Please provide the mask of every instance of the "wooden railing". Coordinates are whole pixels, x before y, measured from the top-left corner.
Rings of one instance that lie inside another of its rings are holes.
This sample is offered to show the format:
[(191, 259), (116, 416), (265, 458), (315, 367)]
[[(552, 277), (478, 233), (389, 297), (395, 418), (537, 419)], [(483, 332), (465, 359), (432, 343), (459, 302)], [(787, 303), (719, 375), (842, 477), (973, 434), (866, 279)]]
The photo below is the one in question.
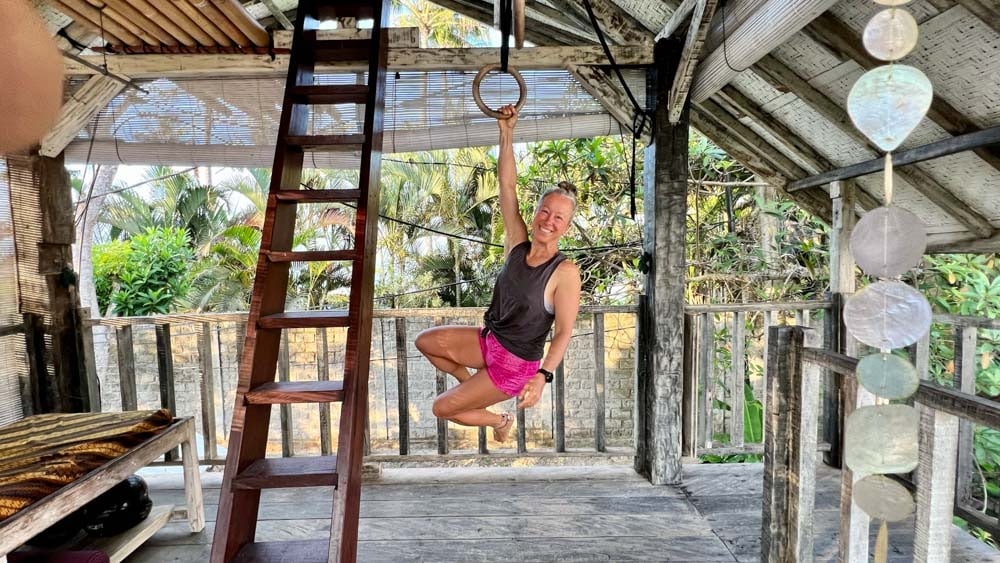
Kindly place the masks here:
[[(613, 329), (604, 327), (607, 315), (636, 317), (637, 306), (584, 306), (579, 313), (582, 321), (590, 320), (592, 331), (578, 326), (573, 339), (591, 339), (593, 380), (588, 400), (593, 402), (592, 447), (583, 448), (577, 439), (574, 448), (567, 448), (566, 383), (574, 377), (564, 366), (578, 360), (572, 346), (563, 365), (559, 366), (551, 390), (551, 438), (543, 440), (544, 446), (527, 434), (524, 410), (517, 410), (516, 443), (510, 450), (490, 452), (485, 429), (480, 429), (475, 450), (454, 451), (447, 421), (436, 421), (436, 453), (419, 452), (413, 445), (411, 414), (417, 410), (410, 396), (413, 362), (423, 361), (412, 344), (415, 336), (414, 324), (479, 324), (484, 308), (429, 309), (376, 309), (374, 318), (386, 320), (396, 337), (385, 342), (381, 354), (373, 354), (373, 361), (394, 362), (396, 404), (394, 410), (397, 439), (392, 452), (369, 450), (368, 460), (414, 462), (451, 460), (480, 457), (633, 456), (634, 443), (608, 445), (606, 396), (605, 335), (617, 331), (635, 332), (637, 323), (619, 321)], [(159, 405), (177, 412), (178, 380), (175, 357), (185, 357), (189, 365), (193, 354), (197, 365), (197, 412), (184, 412), (199, 417), (204, 450), (202, 464), (224, 464), (222, 448), (228, 428), (226, 396), (235, 389), (235, 370), (242, 352), (246, 314), (178, 314), (158, 316), (97, 319), (85, 322), (86, 340), (93, 341), (94, 327), (102, 327), (116, 342), (117, 353), (108, 363), (116, 361), (122, 411), (140, 408), (139, 387), (150, 383), (137, 376), (136, 330), (148, 330), (151, 325), (155, 333), (156, 381), (159, 391)], [(315, 329), (315, 368), (318, 379), (337, 378), (331, 371), (332, 352), (325, 329)], [(284, 404), (279, 409), (282, 456), (296, 456), (293, 438), (293, 407)], [(332, 447), (330, 405), (319, 405), (319, 451), (328, 455)], [(276, 378), (288, 381), (291, 371), (287, 331), (283, 336)], [(452, 378), (442, 372), (435, 373), (435, 393), (444, 392)], [(175, 337), (188, 338), (196, 336), (197, 349), (177, 349)], [(629, 385), (634, 385), (634, 368), (630, 368)], [(228, 330), (228, 346), (219, 335)], [(118, 410), (119, 405), (105, 405), (105, 410)], [(113, 374), (113, 368), (102, 371)]]
[[(808, 302), (690, 305), (685, 308), (682, 437), (682, 451), (685, 458), (708, 455), (763, 454), (762, 436), (752, 436), (750, 441), (745, 440), (745, 384), (752, 385), (754, 400), (761, 402), (762, 416), (766, 417), (769, 411), (767, 372), (768, 361), (767, 352), (769, 327), (793, 323), (798, 326), (820, 326), (825, 336), (833, 333), (829, 325), (833, 317), (828, 313), (832, 303), (825, 301)], [(719, 443), (715, 436), (728, 435), (727, 443)]]
[[(819, 335), (802, 327), (771, 327), (769, 332), (767, 381), (775, 408), (765, 419), (764, 509), (762, 523), (762, 561), (812, 560), (812, 525), (815, 491), (817, 428), (823, 372), (839, 375), (843, 388), (845, 415), (861, 404), (874, 404), (874, 396), (858, 386), (854, 376), (857, 359), (819, 347)], [(936, 316), (935, 321), (956, 325), (956, 387), (947, 387), (923, 378), (913, 400), (920, 412), (918, 467), (911, 480), (906, 475), (896, 477), (916, 494), (914, 559), (920, 562), (949, 561), (953, 514), (996, 534), (997, 519), (969, 508), (961, 495), (956, 496), (956, 486), (966, 486), (960, 463), (971, 458), (972, 424), (1000, 428), (1000, 403), (975, 396), (974, 383), (975, 368), (968, 351), (975, 348), (975, 328), (998, 328), (997, 320)], [(840, 561), (868, 561), (869, 518), (852, 503), (851, 492), (855, 478), (846, 467), (842, 472), (840, 548)], [(926, 339), (911, 351), (926, 375), (928, 343)]]

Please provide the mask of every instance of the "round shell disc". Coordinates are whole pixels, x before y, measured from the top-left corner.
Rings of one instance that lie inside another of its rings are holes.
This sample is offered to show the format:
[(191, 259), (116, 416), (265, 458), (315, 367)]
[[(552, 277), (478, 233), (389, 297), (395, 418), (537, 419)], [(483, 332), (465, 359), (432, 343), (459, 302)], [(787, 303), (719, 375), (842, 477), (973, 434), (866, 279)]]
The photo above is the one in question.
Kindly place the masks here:
[(864, 30), (862, 39), (866, 50), (875, 57), (881, 60), (890, 61), (898, 60), (907, 54), (916, 46), (919, 33), (918, 23), (906, 10), (891, 8), (878, 13), (869, 21)]
[(852, 495), (855, 504), (873, 519), (894, 522), (904, 520), (911, 515), (915, 507), (911, 493), (904, 487), (895, 481), (882, 475), (869, 475), (854, 483)]
[(928, 332), (931, 322), (931, 308), (925, 297), (920, 292), (901, 282), (895, 281), (881, 281), (868, 286), (852, 296), (847, 302), (844, 309), (844, 321), (849, 332), (861, 342), (880, 350), (886, 350), (905, 347), (917, 341)]
[(929, 109), (933, 96), (933, 86), (922, 71), (911, 66), (899, 64), (878, 66), (868, 71), (857, 80), (848, 95), (847, 108), (853, 123), (864, 135), (883, 151), (890, 152), (900, 145), (917, 126)]
[(896, 206), (877, 208), (865, 214), (857, 224), (851, 235), (851, 251), (859, 267), (867, 274), (874, 277), (891, 278), (901, 275), (918, 264), (926, 249), (927, 237), (923, 223), (915, 214)]
[(919, 415), (913, 407), (901, 404), (884, 405), (860, 407), (850, 414), (845, 423), (844, 461), (851, 470), (862, 475), (897, 473), (907, 473), (916, 468), (918, 461), (918, 439)]
[(866, 356), (859, 361), (856, 368), (856, 373), (858, 380), (863, 387), (874, 394), (887, 399), (902, 399), (910, 396), (917, 391), (919, 384), (919, 378), (915, 367), (908, 361), (896, 355), (879, 353)]
[(912, 0), (873, 0), (878, 4), (888, 6), (898, 6), (906, 4)]

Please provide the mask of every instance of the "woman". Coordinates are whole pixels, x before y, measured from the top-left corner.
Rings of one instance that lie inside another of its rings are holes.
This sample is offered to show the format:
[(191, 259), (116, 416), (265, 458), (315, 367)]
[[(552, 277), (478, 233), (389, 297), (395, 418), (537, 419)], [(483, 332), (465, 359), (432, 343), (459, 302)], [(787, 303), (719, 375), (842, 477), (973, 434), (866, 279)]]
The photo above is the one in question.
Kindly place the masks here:
[[(484, 319), (484, 327), (444, 326), (426, 330), (417, 335), (416, 346), (437, 368), (454, 376), (460, 383), (439, 396), (433, 406), (433, 415), (467, 426), (491, 426), (496, 441), (506, 441), (514, 424), (510, 413), (494, 413), (485, 408), (517, 396), (519, 409), (535, 406), (567, 349), (578, 311), (581, 282), (578, 267), (558, 251), (558, 240), (569, 229), (576, 206), (576, 188), (565, 181), (545, 191), (540, 199), (531, 224), (531, 237), (518, 209), (515, 163), (512, 138), (518, 114), (512, 105), (499, 109), (507, 117), (498, 120), (500, 145), (498, 164), (499, 198), (505, 233), (505, 264), (496, 282), (492, 301)], [(546, 355), (545, 341), (554, 320), (554, 334)]]

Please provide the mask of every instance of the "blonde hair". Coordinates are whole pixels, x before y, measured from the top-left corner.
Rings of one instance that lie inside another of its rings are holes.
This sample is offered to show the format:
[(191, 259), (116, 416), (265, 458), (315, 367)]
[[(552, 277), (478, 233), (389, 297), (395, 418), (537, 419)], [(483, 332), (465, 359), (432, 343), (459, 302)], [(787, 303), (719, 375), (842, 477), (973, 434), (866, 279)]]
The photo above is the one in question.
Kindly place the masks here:
[(575, 213), (577, 206), (577, 187), (572, 183), (565, 181), (560, 181), (556, 186), (550, 187), (542, 193), (538, 201), (538, 206), (540, 206), (546, 197), (552, 194), (559, 194), (571, 200), (572, 202), (572, 213)]

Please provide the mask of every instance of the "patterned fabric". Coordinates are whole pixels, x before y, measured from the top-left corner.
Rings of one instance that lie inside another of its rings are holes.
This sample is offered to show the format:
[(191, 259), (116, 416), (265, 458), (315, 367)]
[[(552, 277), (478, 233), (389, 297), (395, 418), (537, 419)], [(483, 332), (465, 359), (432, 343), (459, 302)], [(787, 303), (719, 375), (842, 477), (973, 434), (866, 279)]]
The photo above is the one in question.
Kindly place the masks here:
[(166, 409), (155, 411), (139, 411), (120, 413), (85, 413), (36, 415), (0, 428), (0, 522), (21, 510), (148, 440), (171, 424), (172, 418)]

